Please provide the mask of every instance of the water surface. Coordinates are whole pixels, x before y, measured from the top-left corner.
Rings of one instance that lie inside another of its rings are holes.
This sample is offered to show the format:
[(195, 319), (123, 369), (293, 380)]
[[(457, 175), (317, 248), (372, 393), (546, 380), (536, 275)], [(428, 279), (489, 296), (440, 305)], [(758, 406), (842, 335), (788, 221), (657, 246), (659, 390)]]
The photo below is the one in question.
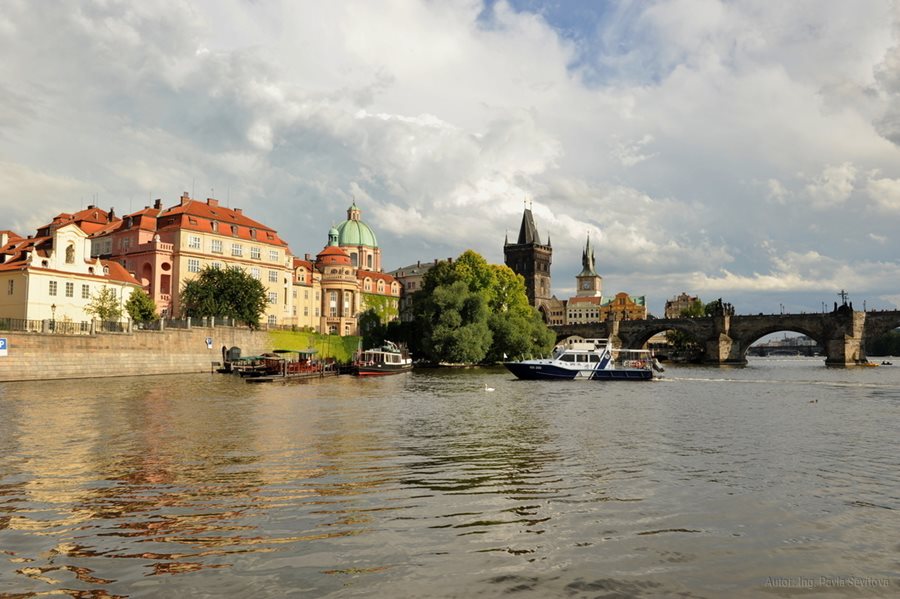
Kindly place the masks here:
[(225, 375), (202, 375), (0, 384), (0, 595), (16, 597), (53, 593), (76, 597), (235, 596), (547, 597), (893, 596), (900, 588), (900, 366), (865, 369), (825, 369), (820, 359), (759, 358), (740, 369), (670, 367), (661, 382), (519, 382), (502, 370), (423, 371), (368, 381), (343, 376), (304, 384), (252, 385)]

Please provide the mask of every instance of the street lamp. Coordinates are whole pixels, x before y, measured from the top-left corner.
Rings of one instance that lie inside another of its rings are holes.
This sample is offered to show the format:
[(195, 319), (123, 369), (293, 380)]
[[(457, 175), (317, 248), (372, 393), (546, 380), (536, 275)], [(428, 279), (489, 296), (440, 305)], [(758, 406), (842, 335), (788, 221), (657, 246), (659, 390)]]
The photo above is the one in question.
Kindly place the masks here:
[(56, 306), (54, 302), (51, 306), (51, 319), (52, 323), (51, 326), (51, 330), (55, 331), (55, 316)]

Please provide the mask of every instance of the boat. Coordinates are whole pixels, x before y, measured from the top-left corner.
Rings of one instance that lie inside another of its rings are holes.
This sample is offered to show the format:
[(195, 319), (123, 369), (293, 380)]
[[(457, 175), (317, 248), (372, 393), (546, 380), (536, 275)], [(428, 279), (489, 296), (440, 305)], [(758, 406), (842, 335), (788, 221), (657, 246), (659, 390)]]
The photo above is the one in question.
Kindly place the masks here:
[(509, 362), (504, 362), (504, 366), (518, 378), (528, 380), (650, 380), (664, 369), (649, 350), (630, 350), (613, 348), (609, 339), (581, 339), (567, 341), (555, 347), (550, 357)]
[(333, 361), (315, 359), (316, 350), (311, 348), (304, 350), (295, 350), (277, 349), (262, 357), (262, 369), (240, 374), (250, 383), (281, 382), (292, 380), (314, 378), (337, 375), (338, 371)]
[(398, 374), (412, 369), (412, 360), (407, 350), (390, 341), (386, 341), (381, 347), (359, 351), (352, 365), (352, 374), (359, 376), (376, 376)]

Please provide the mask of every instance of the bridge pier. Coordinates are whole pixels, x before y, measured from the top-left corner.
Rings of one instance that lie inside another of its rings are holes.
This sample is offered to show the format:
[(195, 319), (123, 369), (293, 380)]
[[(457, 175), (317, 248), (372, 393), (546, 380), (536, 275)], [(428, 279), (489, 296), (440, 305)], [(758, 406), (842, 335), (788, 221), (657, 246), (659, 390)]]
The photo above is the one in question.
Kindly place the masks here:
[(850, 366), (865, 363), (867, 359), (865, 354), (864, 333), (866, 318), (866, 313), (848, 310), (825, 344), (826, 356), (826, 365), (839, 367)]

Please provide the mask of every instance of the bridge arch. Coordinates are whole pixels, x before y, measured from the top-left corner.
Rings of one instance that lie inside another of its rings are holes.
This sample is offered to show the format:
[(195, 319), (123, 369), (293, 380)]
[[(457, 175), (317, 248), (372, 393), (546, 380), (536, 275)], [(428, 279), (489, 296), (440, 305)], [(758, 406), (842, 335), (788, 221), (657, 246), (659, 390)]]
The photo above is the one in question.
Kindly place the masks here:
[(779, 324), (766, 327), (756, 330), (751, 334), (742, 336), (739, 340), (740, 352), (740, 358), (746, 361), (746, 358), (750, 350), (752, 345), (764, 337), (775, 333), (786, 332), (798, 333), (812, 339), (823, 353), (826, 349), (827, 338), (819, 331), (814, 331), (809, 328), (803, 326)]

